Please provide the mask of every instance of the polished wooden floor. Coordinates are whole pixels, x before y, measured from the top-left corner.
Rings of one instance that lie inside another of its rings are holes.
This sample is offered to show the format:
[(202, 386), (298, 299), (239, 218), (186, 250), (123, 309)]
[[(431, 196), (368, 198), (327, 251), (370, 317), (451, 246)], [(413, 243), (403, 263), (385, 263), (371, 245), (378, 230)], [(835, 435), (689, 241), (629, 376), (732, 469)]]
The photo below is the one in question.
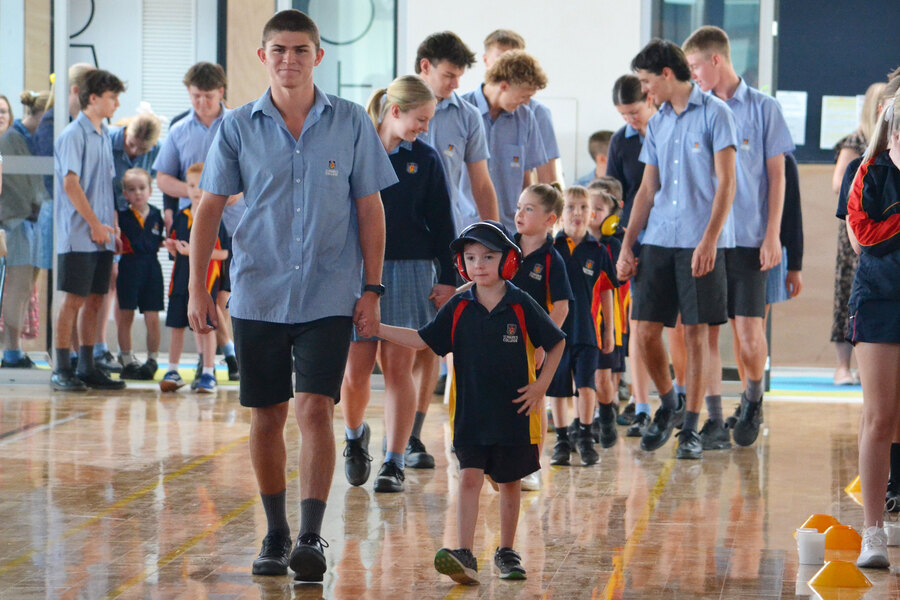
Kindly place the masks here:
[[(529, 576), (526, 582), (500, 581), (490, 559), (499, 539), (497, 495), (485, 484), (475, 546), (482, 582), (478, 587), (459, 587), (433, 570), (432, 557), (439, 546), (455, 546), (456, 463), (447, 449), (447, 419), (440, 405), (434, 406), (422, 436), (438, 458), (435, 471), (407, 471), (407, 492), (393, 495), (372, 493), (371, 485), (352, 489), (344, 479), (340, 455), (324, 526), (329, 567), (323, 586), (294, 586), (291, 578), (253, 578), (249, 569), (265, 531), (265, 519), (247, 456), (248, 412), (239, 406), (235, 389), (224, 387), (211, 399), (186, 392), (164, 395), (148, 387), (121, 394), (61, 395), (37, 385), (0, 386), (0, 599), (150, 598), (154, 599), (335, 598), (339, 599), (538, 598), (732, 599), (809, 597), (809, 569), (799, 570), (793, 532), (809, 514), (824, 512), (858, 528), (862, 509), (842, 490), (856, 475), (856, 427), (860, 405), (840, 396), (812, 402), (768, 398), (765, 433), (754, 447), (707, 453), (702, 462), (675, 461), (672, 441), (656, 453), (641, 452), (635, 439), (623, 439), (593, 467), (551, 467), (545, 454), (542, 492), (524, 493), (517, 544)], [(895, 571), (867, 572), (874, 585), (865, 599), (900, 598), (900, 548), (890, 549)], [(379, 392), (370, 412), (376, 468), (383, 424)], [(288, 490), (290, 522), (297, 523), (297, 473), (292, 471)], [(288, 429), (289, 449), (296, 458), (297, 431)], [(335, 429), (342, 439), (342, 423), (336, 418)]]

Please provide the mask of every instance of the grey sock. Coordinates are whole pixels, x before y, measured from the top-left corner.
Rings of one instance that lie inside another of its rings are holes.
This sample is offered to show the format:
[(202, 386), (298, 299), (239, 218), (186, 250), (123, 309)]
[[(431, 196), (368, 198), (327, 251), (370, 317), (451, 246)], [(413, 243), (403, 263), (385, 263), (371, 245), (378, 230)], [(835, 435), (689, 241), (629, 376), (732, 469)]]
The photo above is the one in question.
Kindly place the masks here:
[(412, 430), (411, 435), (421, 440), (421, 430), (427, 413), (416, 411), (415, 413), (414, 422)]
[(660, 399), (663, 407), (667, 408), (671, 410), (678, 410), (678, 400), (676, 391), (675, 391), (674, 387), (664, 394), (660, 394)]
[(265, 511), (267, 521), (268, 533), (282, 533), (286, 536), (290, 537), (290, 530), (286, 515), (286, 489), (276, 494), (260, 494)]
[(157, 360), (158, 358), (158, 352), (148, 352), (148, 359)]
[(762, 400), (763, 392), (762, 379), (757, 380), (749, 379), (747, 381), (747, 386), (745, 394), (749, 402), (758, 402)]
[(94, 367), (93, 345), (83, 345), (79, 347), (77, 370), (76, 368), (78, 374), (87, 374), (93, 371)]
[(722, 400), (721, 395), (707, 395), (705, 398), (709, 419), (720, 425), (724, 424), (722, 405)]
[(56, 356), (55, 367), (57, 371), (71, 371), (71, 356), (69, 348), (57, 348), (55, 352)]
[(685, 413), (683, 426), (682, 429), (684, 431), (698, 431), (699, 412), (686, 411)]
[(320, 535), (326, 505), (325, 501), (312, 498), (308, 498), (301, 501), (300, 506), (300, 534), (312, 533)]

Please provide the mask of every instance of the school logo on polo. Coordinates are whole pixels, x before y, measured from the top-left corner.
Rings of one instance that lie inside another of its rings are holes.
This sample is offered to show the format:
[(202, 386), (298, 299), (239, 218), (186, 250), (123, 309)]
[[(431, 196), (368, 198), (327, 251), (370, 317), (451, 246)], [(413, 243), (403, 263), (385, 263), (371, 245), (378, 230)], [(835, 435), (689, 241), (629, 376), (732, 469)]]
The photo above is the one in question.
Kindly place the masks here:
[(328, 160), (328, 167), (325, 171), (325, 175), (330, 176), (338, 176), (338, 171), (336, 168), (336, 161), (332, 160)]
[(742, 140), (741, 149), (745, 151), (749, 151), (750, 149), (750, 142), (748, 138), (743, 138)]
[(407, 173), (412, 174), (413, 174), (417, 173), (418, 169), (418, 164), (413, 162), (409, 162), (411, 163), (407, 163), (406, 168)]
[(508, 343), (518, 343), (519, 337), (517, 334), (517, 324), (507, 324), (506, 329), (506, 333), (503, 337), (503, 342)]
[(589, 276), (594, 276), (594, 261), (589, 259), (585, 263), (583, 267), (583, 272)]
[(544, 266), (540, 264), (535, 264), (533, 270), (529, 273), (529, 277), (538, 281), (542, 280), (542, 275)]
[(510, 164), (511, 167), (515, 168), (519, 168), (520, 166), (520, 157), (518, 156), (514, 156), (511, 163)]
[(701, 152), (700, 143), (696, 141), (693, 145), (692, 149), (691, 149), (693, 153), (697, 154)]
[(455, 148), (453, 144), (448, 144), (447, 148), (443, 151), (444, 156), (452, 157), (454, 154), (454, 148)]

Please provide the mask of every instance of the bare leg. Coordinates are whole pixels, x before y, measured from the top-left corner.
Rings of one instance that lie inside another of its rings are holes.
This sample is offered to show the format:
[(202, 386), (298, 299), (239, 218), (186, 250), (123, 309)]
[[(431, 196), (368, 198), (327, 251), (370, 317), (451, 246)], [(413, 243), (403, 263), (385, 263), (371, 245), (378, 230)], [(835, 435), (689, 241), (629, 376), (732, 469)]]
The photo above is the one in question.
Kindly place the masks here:
[[(721, 396), (723, 387), (722, 384), (722, 363), (719, 348), (719, 342), (720, 326), (711, 324), (708, 328), (708, 354), (705, 393), (710, 396)], [(737, 340), (737, 334), (734, 339)]]
[(386, 398), (385, 416), (387, 443), (387, 451), (402, 454), (406, 447), (412, 428), (416, 403), (416, 388), (413, 380), (412, 371), (416, 353), (414, 350), (388, 342), (381, 341), (381, 362), (385, 378)]
[(215, 368), (215, 356), (216, 336), (214, 330), (206, 334), (194, 334), (197, 347), (202, 356), (203, 364), (204, 368)]
[[(741, 342), (736, 327), (735, 321), (731, 319), (732, 332), (733, 352), (742, 388), (743, 390), (746, 386), (746, 366), (741, 356)], [(712, 346), (710, 346), (710, 350), (712, 351)], [(712, 354), (710, 356), (712, 359)]]
[(669, 352), (675, 377), (675, 381), (680, 385), (686, 385), (686, 376), (687, 362), (689, 359), (685, 346), (685, 337), (684, 326), (679, 315), (677, 322), (676, 327), (668, 330)]
[(174, 366), (174, 370), (177, 370), (183, 349), (185, 330), (184, 328), (170, 328), (169, 363), (170, 367)]
[(754, 380), (759, 380), (763, 378), (765, 373), (765, 365), (768, 353), (768, 348), (764, 331), (764, 319), (757, 317), (751, 317), (737, 316), (734, 321), (736, 338), (740, 340), (740, 360), (745, 365), (747, 378)]
[(150, 311), (143, 313), (147, 331), (146, 340), (146, 344), (148, 352), (154, 353), (159, 351), (160, 347), (161, 333), (161, 328), (160, 324), (159, 313), (155, 311)]
[(641, 353), (638, 337), (635, 333), (635, 321), (630, 321), (630, 330), (632, 334), (629, 338), (629, 364), (632, 375), (632, 394), (636, 403), (649, 403), (650, 375)]
[(119, 309), (117, 312), (117, 339), (120, 352), (132, 352), (132, 343), (131, 330), (135, 314), (135, 310), (129, 310)]
[(638, 338), (639, 350), (651, 379), (660, 395), (666, 393), (674, 387), (668, 366), (668, 356), (662, 338), (663, 324), (649, 321), (634, 321), (635, 328), (632, 333)]
[(108, 320), (108, 312), (103, 315), (101, 313), (106, 295), (90, 294), (85, 300), (83, 307), (79, 314), (78, 323), (78, 329), (79, 339), (83, 341), (95, 340), (97, 335), (97, 329), (99, 325), (99, 320)]
[(57, 348), (77, 349), (77, 346), (71, 346), (73, 339), (73, 335), (76, 329), (76, 322), (80, 309), (84, 305), (86, 298), (69, 293), (61, 292), (63, 297), (57, 318), (55, 343)]
[(439, 376), (440, 368), (440, 358), (431, 351), (429, 347), (415, 353), (415, 359), (413, 367), (413, 375), (417, 390), (416, 406), (415, 410), (418, 412), (427, 413), (428, 407), (432, 400)]
[(297, 393), (295, 397), (295, 412), (301, 435), (301, 442), (299, 459), (301, 500), (311, 498), (326, 501), (331, 487), (335, 463), (335, 443), (333, 427), (334, 399), (325, 395)]
[(577, 414), (582, 425), (590, 425), (593, 421), (594, 410), (597, 404), (597, 392), (589, 387), (585, 387), (578, 390), (579, 395), (576, 399)]
[(289, 406), (288, 401), (275, 405), (262, 408), (251, 408), (251, 418), (249, 444), (251, 462), (253, 466), (260, 492), (267, 495), (279, 493), (286, 488), (286, 459), (287, 455), (284, 437), (284, 426), (286, 422)]
[(340, 405), (346, 427), (356, 429), (363, 423), (366, 409), (370, 399), (370, 378), (375, 362), (378, 345), (376, 341), (351, 342), (341, 390), (341, 400)]
[(687, 351), (686, 382), (687, 411), (697, 413), (701, 410), (705, 388), (705, 370), (707, 366), (709, 352), (708, 347), (708, 325), (704, 324), (684, 326), (684, 333), (685, 347)]
[(900, 344), (881, 344), (857, 343), (856, 348), (863, 389), (864, 402), (859, 431), (859, 468), (864, 510), (864, 527), (879, 526), (883, 523), (884, 500), (890, 467), (890, 446), (900, 426)]
[(847, 342), (836, 342), (835, 345), (837, 364), (835, 371), (834, 378), (835, 382), (851, 377), (851, 373), (850, 369), (851, 363), (851, 358), (854, 347)]
[(521, 484), (519, 480), (512, 482), (498, 484), (500, 496), (500, 548), (504, 547), (513, 548), (516, 533), (519, 514), (521, 507)]
[(563, 428), (568, 426), (567, 411), (569, 398), (565, 397), (561, 398), (552, 397), (551, 399), (553, 420), (555, 428)]
[(459, 547), (463, 548), (472, 549), (474, 542), (474, 535), (479, 506), (479, 497), (484, 477), (484, 471), (480, 469), (467, 468), (461, 470), (459, 474), (459, 491), (457, 513), (457, 523)]

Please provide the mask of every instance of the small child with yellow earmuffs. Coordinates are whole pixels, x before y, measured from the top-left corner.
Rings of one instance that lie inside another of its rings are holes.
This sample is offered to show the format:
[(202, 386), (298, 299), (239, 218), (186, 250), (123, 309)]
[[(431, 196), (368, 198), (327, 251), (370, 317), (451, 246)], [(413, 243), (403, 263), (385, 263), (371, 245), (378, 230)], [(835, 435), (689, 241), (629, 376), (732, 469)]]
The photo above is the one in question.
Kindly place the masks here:
[[(500, 486), (500, 543), (493, 558), (502, 579), (525, 579), (525, 570), (513, 545), (520, 508), (521, 478), (540, 469), (538, 443), (542, 435), (540, 414), (544, 397), (563, 352), (565, 335), (529, 295), (508, 281), (516, 274), (522, 258), (521, 251), (503, 225), (495, 221), (483, 221), (467, 227), (451, 245), (460, 275), (475, 285), (456, 295), (441, 308), (433, 321), (418, 330), (380, 324), (377, 335), (385, 340), (417, 349), (429, 347), (438, 355), (454, 354), (453, 373), (449, 407), (452, 441), (459, 464), (458, 549), (441, 548), (433, 560), (437, 570), (459, 583), (477, 583), (477, 560), (472, 552), (480, 492), (486, 474)], [(544, 348), (546, 356), (540, 376), (536, 376), (534, 354), (537, 347)]]

